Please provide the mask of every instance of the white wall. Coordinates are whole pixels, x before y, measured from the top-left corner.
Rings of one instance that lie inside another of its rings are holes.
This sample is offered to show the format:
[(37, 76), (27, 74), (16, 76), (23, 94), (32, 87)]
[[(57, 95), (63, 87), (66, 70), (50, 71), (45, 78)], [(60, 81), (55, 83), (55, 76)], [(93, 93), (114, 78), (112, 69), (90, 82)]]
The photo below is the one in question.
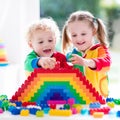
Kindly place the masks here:
[(0, 0), (0, 39), (4, 40), (5, 46), (6, 46), (7, 56), (10, 63), (11, 64), (18, 64), (20, 69), (19, 74), (20, 81), (24, 81), (22, 77), (24, 77), (21, 75), (23, 75), (21, 70), (23, 70), (23, 66), (25, 57), (29, 50), (29, 48), (27, 45), (25, 38), (26, 27), (33, 21), (36, 20), (38, 20), (40, 15), (40, 5), (39, 0)]

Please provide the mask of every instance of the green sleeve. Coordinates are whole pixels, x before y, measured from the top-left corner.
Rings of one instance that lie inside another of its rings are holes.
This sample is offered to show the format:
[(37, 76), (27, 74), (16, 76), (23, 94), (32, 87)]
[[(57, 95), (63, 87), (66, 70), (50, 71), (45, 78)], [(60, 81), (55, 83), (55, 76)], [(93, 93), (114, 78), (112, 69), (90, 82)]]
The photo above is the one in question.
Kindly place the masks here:
[(34, 68), (32, 67), (32, 63), (33, 59), (36, 59), (37, 57), (36, 53), (33, 51), (32, 52), (28, 54), (24, 63), (25, 70), (31, 72), (32, 72)]

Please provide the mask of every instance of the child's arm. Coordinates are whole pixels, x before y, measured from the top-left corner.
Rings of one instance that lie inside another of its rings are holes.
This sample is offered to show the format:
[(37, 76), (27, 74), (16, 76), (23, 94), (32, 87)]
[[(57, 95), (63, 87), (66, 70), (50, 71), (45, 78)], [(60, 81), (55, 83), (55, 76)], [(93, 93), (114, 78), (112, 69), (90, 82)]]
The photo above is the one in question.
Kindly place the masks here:
[(48, 68), (53, 69), (55, 67), (56, 61), (54, 58), (46, 57), (37, 57), (37, 56), (34, 51), (32, 52), (29, 54), (28, 54), (24, 64), (25, 66), (25, 70), (29, 71), (30, 72), (34, 70), (32, 69), (43, 67), (41, 68), (47, 69)]
[(96, 58), (87, 59), (83, 58), (80, 56), (76, 54), (72, 54), (72, 58), (69, 60), (73, 63), (71, 64), (76, 64), (89, 67), (90, 69), (99, 71), (103, 69), (106, 71), (109, 70), (111, 62), (110, 54), (109, 53), (107, 48), (103, 47), (101, 47), (98, 51), (98, 57)]
[(98, 50), (98, 58), (94, 58), (92, 59), (96, 64), (96, 69), (94, 70), (100, 71), (100, 70), (104, 71), (108, 71), (110, 69), (111, 61), (111, 57), (109, 52), (107, 48), (103, 46), (104, 47), (100, 47)]
[(39, 66), (38, 67), (37, 63), (39, 59), (39, 56), (38, 58), (34, 51), (32, 51), (32, 52), (28, 54), (24, 63), (25, 69), (27, 71), (32, 72), (34, 68), (38, 68)]
[(74, 66), (76, 64), (89, 67), (93, 69), (97, 68), (96, 67), (96, 64), (94, 60), (90, 59), (87, 59), (83, 58), (80, 56), (76, 54), (72, 54), (72, 58), (70, 60)]

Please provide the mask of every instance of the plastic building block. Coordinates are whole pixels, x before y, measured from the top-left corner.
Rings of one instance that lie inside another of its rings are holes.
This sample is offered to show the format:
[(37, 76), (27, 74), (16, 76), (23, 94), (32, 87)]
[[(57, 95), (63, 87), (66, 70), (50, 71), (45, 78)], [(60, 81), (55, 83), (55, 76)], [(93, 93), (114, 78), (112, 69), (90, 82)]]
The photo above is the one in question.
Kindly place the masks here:
[(2, 106), (1, 107), (4, 111), (8, 110), (9, 105), (9, 101), (8, 100), (4, 100), (3, 102), (2, 100)]
[(115, 105), (114, 102), (107, 102), (107, 104), (110, 108), (114, 108)]
[(0, 114), (3, 113), (3, 109), (0, 108)]
[(23, 102), (17, 101), (15, 101), (16, 107), (21, 107), (22, 103)]
[(28, 116), (29, 114), (29, 110), (25, 109), (24, 109), (20, 111), (20, 115), (23, 116)]
[(47, 114), (48, 114), (50, 109), (51, 108), (47, 107), (43, 109), (44, 113)]
[(56, 104), (51, 104), (48, 106), (52, 109), (56, 109)]
[(36, 113), (36, 116), (39, 117), (43, 117), (44, 115), (44, 111), (40, 110), (39, 109)]
[(24, 107), (31, 105), (36, 105), (36, 102), (23, 102), (22, 105)]
[(106, 98), (106, 102), (113, 102), (114, 100), (114, 98)]
[[(82, 56), (82, 54), (74, 49), (73, 52), (67, 54), (66, 57), (68, 62), (71, 62), (70, 59), (72, 56), (72, 54), (77, 54), (81, 56)], [(74, 68), (78, 68), (82, 73), (84, 68), (83, 67), (83, 66), (78, 65), (74, 65)]]
[(86, 108), (82, 108), (84, 109), (81, 109), (80, 113), (83, 115), (88, 115), (89, 114), (89, 110)]
[(7, 100), (8, 99), (7, 95), (0, 95), (0, 101)]
[(103, 112), (104, 114), (108, 114), (110, 110), (110, 108), (108, 107), (105, 107), (101, 108), (94, 108), (90, 109), (89, 113), (91, 114), (89, 115), (93, 115), (94, 112)]
[(70, 109), (70, 105), (68, 104), (64, 104), (64, 109), (68, 109), (69, 110)]
[(16, 107), (14, 106), (10, 106), (8, 107), (8, 111), (10, 111), (10, 112), (14, 109), (16, 109)]
[(76, 108), (71, 108), (72, 114), (77, 114), (78, 113)]
[(49, 100), (48, 99), (47, 104), (66, 104), (66, 100)]
[(14, 115), (19, 115), (20, 113), (20, 109), (16, 108), (15, 108), (11, 110), (11, 114)]
[(90, 103), (89, 108), (100, 108), (101, 106), (102, 105), (98, 102), (93, 102), (95, 103)]
[[(85, 76), (77, 69), (72, 69), (63, 68), (59, 69), (51, 69), (53, 70), (47, 69), (35, 69), (28, 78), (21, 86), (18, 90), (12, 97), (12, 100), (21, 101), (22, 103), (27, 102), (35, 102), (38, 104), (47, 104), (47, 101), (52, 100), (59, 100), (57, 101), (63, 100), (67, 101), (68, 99), (73, 98), (74, 98), (75, 103), (77, 103), (84, 104), (90, 104), (91, 102), (95, 102), (97, 101), (101, 103), (99, 104), (105, 104), (106, 101), (105, 100), (95, 89), (89, 82), (89, 80), (86, 80)], [(73, 104), (74, 102), (72, 103), (69, 104)]]
[(119, 117), (120, 117), (120, 111), (117, 111), (116, 116)]
[(104, 114), (103, 112), (94, 112), (93, 115), (94, 118), (102, 118)]
[(114, 103), (117, 105), (120, 105), (120, 99), (114, 99)]
[(72, 108), (73, 104), (75, 104), (75, 99), (73, 98), (69, 98), (67, 101), (67, 102)]
[(52, 109), (49, 111), (49, 115), (52, 116), (71, 116), (72, 115), (72, 111), (70, 110), (61, 110), (53, 109), (55, 110)]
[(80, 114), (81, 109), (83, 109), (83, 106), (80, 104), (75, 104), (71, 107), (76, 108), (78, 114), (79, 112)]
[(40, 109), (34, 108), (29, 108), (30, 115), (31, 114), (36, 115), (36, 112)]

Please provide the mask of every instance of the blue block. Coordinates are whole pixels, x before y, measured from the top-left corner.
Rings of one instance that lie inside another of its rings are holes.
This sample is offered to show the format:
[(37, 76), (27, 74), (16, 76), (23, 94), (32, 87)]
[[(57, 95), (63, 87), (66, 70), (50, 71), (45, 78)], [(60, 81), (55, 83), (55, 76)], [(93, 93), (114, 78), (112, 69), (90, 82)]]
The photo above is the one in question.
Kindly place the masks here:
[(116, 116), (119, 117), (120, 117), (120, 111), (117, 111)]
[(11, 114), (15, 115), (19, 115), (20, 113), (20, 109), (14, 108), (16, 109), (11, 110)]

